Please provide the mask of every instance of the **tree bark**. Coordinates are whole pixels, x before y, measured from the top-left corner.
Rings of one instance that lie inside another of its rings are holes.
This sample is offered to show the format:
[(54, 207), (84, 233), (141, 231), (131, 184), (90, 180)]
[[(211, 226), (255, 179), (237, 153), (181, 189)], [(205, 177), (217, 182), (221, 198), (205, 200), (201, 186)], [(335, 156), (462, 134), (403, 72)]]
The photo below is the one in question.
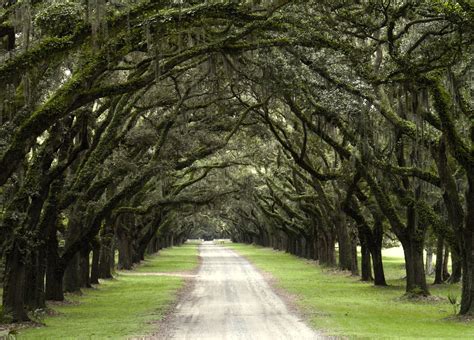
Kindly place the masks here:
[(100, 244), (99, 267), (99, 278), (104, 279), (108, 279), (112, 278), (112, 271), (113, 265), (112, 263), (114, 255), (113, 252), (113, 228), (111, 219), (106, 219), (105, 223), (100, 232)]
[(47, 269), (46, 274), (46, 287), (45, 292), (46, 296), (46, 300), (59, 301), (64, 301), (63, 282), (63, 278), (64, 274), (63, 270), (59, 267), (59, 257), (52, 258), (52, 256), (48, 255)]
[(25, 308), (24, 292), (26, 273), (26, 265), (16, 240), (15, 240), (5, 258), (5, 272), (3, 286), (3, 314), (11, 316), (13, 322), (18, 322), (29, 321)]
[(444, 282), (443, 274), (444, 246), (444, 238), (440, 235), (437, 240), (436, 256), (435, 271), (435, 278), (433, 284), (440, 284)]
[(344, 270), (352, 270), (352, 246), (347, 226), (345, 219), (342, 215), (337, 217), (336, 217), (334, 222), (337, 235), (338, 242), (339, 248), (339, 258), (338, 265), (339, 269)]
[[(451, 275), (449, 272), (448, 263), (449, 265), (450, 252), (449, 248), (446, 244), (445, 250), (443, 255), (442, 268), (442, 279), (443, 281), (447, 281), (450, 279)], [(460, 282), (461, 268), (461, 262), (458, 255), (455, 255), (451, 257), (453, 258), (457, 258), (452, 260), (452, 268), (456, 273), (453, 278), (453, 281)], [(456, 253), (454, 250), (453, 254)]]
[(25, 284), (25, 303), (31, 311), (32, 310), (41, 309), (46, 307), (45, 298), (45, 292), (44, 281), (46, 261), (44, 254), (46, 252), (41, 248), (31, 254), (31, 263), (27, 266)]
[(131, 270), (133, 265), (132, 252), (132, 247), (131, 242), (128, 236), (124, 230), (121, 227), (117, 229), (117, 236), (119, 256), (118, 261), (118, 269)]
[(46, 245), (47, 249), (46, 254), (47, 259), (46, 276), (46, 286), (45, 290), (46, 300), (60, 301), (64, 301), (63, 286), (63, 276), (64, 272), (60, 266), (60, 261), (58, 251), (58, 243), (56, 234), (57, 230), (56, 224), (54, 224), (49, 227), (48, 236)]
[[(474, 315), (474, 169), (470, 169), (471, 171), (468, 175), (468, 188), (466, 194), (466, 215), (464, 231), (464, 249), (465, 253), (463, 257), (462, 294), (460, 312), (461, 315)], [(474, 142), (474, 126), (471, 133)]]
[(405, 258), (406, 276), (406, 292), (410, 294), (421, 295), (428, 296), (429, 295), (424, 268), (423, 253), (423, 242), (406, 239), (402, 241)]
[[(353, 235), (351, 242), (351, 273), (353, 276), (357, 276), (360, 274), (359, 271), (358, 262), (357, 243), (357, 239), (356, 235)], [(369, 262), (370, 264), (370, 259)]]
[(371, 260), (370, 251), (367, 245), (367, 241), (361, 239), (361, 281), (373, 281), (372, 272)]
[(426, 254), (425, 271), (426, 275), (431, 275), (433, 271), (433, 251), (431, 247), (426, 249)]
[(451, 275), (448, 274), (448, 265), (449, 253), (448, 251), (445, 258), (444, 267), (444, 272), (447, 277), (447, 282), (451, 284), (453, 284), (461, 282), (463, 263), (462, 255), (454, 248), (453, 248), (451, 252), (452, 266)]
[(100, 244), (98, 240), (94, 240), (92, 248), (92, 262), (91, 266), (90, 283), (93, 284), (99, 284), (99, 268), (100, 248)]
[(80, 254), (76, 253), (71, 260), (67, 265), (64, 274), (64, 291), (66, 292), (73, 293), (80, 292), (81, 282), (79, 272), (79, 268)]
[(90, 280), (90, 249), (89, 245), (86, 245), (79, 253), (79, 268), (80, 282), (80, 286), (84, 288), (89, 288), (91, 287)]

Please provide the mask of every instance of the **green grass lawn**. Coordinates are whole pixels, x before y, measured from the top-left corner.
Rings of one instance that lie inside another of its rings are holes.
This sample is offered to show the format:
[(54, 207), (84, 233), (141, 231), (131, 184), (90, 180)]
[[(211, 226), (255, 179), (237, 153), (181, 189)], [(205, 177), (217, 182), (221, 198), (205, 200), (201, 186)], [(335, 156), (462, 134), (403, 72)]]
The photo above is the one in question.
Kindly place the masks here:
[(449, 293), (460, 296), (460, 285), (452, 285), (430, 286), (432, 295), (441, 297), (440, 301), (414, 302), (401, 298), (404, 293), (404, 265), (403, 258), (388, 250), (389, 256), (385, 258), (385, 269), (389, 287), (375, 287), (369, 283), (363, 283), (356, 277), (318, 266), (313, 262), (298, 258), (292, 255), (266, 248), (240, 244), (231, 244), (226, 245), (246, 257), (259, 268), (272, 274), (277, 280), (277, 285), (296, 296), (297, 303), (308, 317), (311, 324), (317, 329), (322, 330), (328, 335), (345, 336), (352, 338), (447, 338), (454, 339), (467, 338), (474, 339), (474, 324), (450, 320), (446, 319), (453, 315), (452, 307), (446, 298)]
[[(102, 281), (100, 285), (92, 289), (85, 289), (82, 296), (68, 295), (67, 299), (77, 304), (51, 307), (60, 314), (58, 315), (44, 318), (45, 327), (26, 329), (19, 334), (18, 339), (101, 339), (108, 338), (119, 339), (134, 335), (144, 335), (156, 328), (152, 322), (161, 319), (167, 308), (175, 299), (177, 291), (183, 286), (184, 280), (178, 277), (132, 275), (131, 271), (121, 276), (119, 271), (117, 279)], [(162, 272), (183, 271), (195, 268), (198, 263), (197, 245), (185, 245), (160, 251), (159, 255), (149, 257), (137, 268), (135, 272)]]

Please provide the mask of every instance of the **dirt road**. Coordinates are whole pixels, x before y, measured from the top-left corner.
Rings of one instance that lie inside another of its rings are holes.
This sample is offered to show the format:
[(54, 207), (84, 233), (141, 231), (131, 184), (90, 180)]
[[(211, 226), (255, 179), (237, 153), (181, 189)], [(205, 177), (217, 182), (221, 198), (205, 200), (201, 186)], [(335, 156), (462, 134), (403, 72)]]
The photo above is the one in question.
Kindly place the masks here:
[(283, 301), (275, 294), (259, 272), (247, 261), (233, 251), (211, 243), (206, 243), (200, 246), (200, 254), (202, 258), (202, 265), (195, 280), (195, 284), (192, 290), (184, 296), (171, 318), (166, 338), (173, 339), (267, 339), (315, 339), (321, 337), (307, 326), (295, 315), (289, 311)]

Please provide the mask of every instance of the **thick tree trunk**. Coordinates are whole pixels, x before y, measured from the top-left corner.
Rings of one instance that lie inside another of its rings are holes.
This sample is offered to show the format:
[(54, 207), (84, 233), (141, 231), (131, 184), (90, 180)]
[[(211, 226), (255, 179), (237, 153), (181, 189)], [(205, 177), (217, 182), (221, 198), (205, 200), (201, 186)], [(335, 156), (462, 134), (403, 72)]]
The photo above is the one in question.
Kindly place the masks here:
[[(361, 244), (362, 252), (362, 280), (367, 281), (371, 280), (370, 265), (370, 257), (372, 257), (372, 262), (374, 273), (374, 285), (381, 286), (386, 286), (382, 257), (383, 227), (382, 218), (378, 212), (372, 209), (371, 212), (374, 218), (373, 229), (370, 228), (366, 220), (360, 212), (360, 208), (355, 200), (351, 200), (348, 196), (347, 202), (343, 206), (344, 211), (353, 218), (356, 224)], [(361, 193), (358, 195), (360, 200), (366, 202), (367, 198)]]
[(50, 256), (48, 256), (48, 259), (46, 275), (46, 288), (45, 290), (46, 300), (59, 301), (64, 301), (63, 284), (63, 278), (64, 274), (63, 270), (59, 267), (58, 262), (58, 257), (53, 262)]
[(82, 249), (81, 250), (79, 254), (79, 268), (80, 282), (80, 286), (84, 288), (89, 288), (91, 287), (90, 280), (90, 248), (91, 247), (87, 246)]
[[(448, 283), (453, 284), (461, 282), (462, 271), (463, 267), (463, 261), (462, 256), (458, 251), (453, 248), (451, 252), (452, 265), (452, 269), (451, 274), (452, 275), (446, 274)], [(448, 266), (449, 252), (447, 252), (447, 255), (445, 259), (444, 266), (444, 272), (448, 274)]]
[(281, 243), (280, 250), (284, 251), (288, 251), (288, 247), (289, 239), (287, 234), (282, 231), (280, 232), (281, 238)]
[(46, 276), (46, 286), (45, 290), (46, 300), (60, 301), (64, 301), (63, 286), (63, 278), (64, 272), (60, 265), (60, 261), (58, 253), (58, 243), (56, 235), (57, 230), (56, 225), (52, 225), (48, 231), (49, 235), (47, 241), (47, 248), (46, 255), (47, 259)]
[(383, 261), (381, 249), (378, 249), (374, 251), (371, 251), (373, 267), (374, 271), (374, 285), (379, 286), (387, 286), (387, 284), (385, 278), (383, 265)]
[(297, 238), (297, 248), (298, 246), (297, 252), (299, 257), (305, 257), (305, 241), (304, 236), (301, 236)]
[[(474, 315), (474, 169), (471, 169), (471, 171), (468, 175), (468, 189), (466, 195), (466, 215), (464, 231), (464, 249), (465, 253), (463, 257), (462, 293), (460, 312), (463, 315)], [(473, 141), (474, 139), (474, 128), (472, 133)]]
[(352, 246), (350, 237), (349, 233), (345, 219), (342, 215), (335, 218), (334, 222), (337, 235), (338, 242), (339, 248), (339, 257), (338, 265), (339, 269), (344, 270), (352, 270)]
[(281, 250), (281, 238), (278, 232), (273, 236), (274, 238), (274, 249), (277, 250)]
[(382, 252), (383, 240), (383, 224), (381, 220), (377, 219), (374, 224), (373, 234), (372, 232), (373, 237), (369, 241), (369, 245), (371, 254), (374, 273), (374, 285), (379, 286), (387, 286), (384, 272)]
[(27, 266), (26, 274), (25, 291), (25, 303), (29, 308), (31, 310), (41, 309), (46, 307), (45, 298), (45, 288), (44, 283), (46, 260), (44, 254), (44, 249), (39, 249), (31, 254), (32, 257), (30, 265)]
[(24, 294), (25, 290), (26, 266), (22, 254), (16, 241), (14, 241), (6, 256), (4, 280), (3, 285), (3, 313), (10, 316), (14, 322), (30, 321), (25, 309), (25, 305)]
[(373, 281), (372, 273), (371, 258), (370, 251), (365, 240), (363, 241), (361, 238), (361, 281)]
[(64, 301), (63, 280), (64, 269), (60, 266), (59, 249), (59, 245), (57, 237), (58, 216), (59, 212), (58, 205), (59, 196), (63, 187), (63, 177), (62, 177), (52, 182), (48, 199), (44, 209), (43, 218), (41, 221), (42, 227), (46, 232), (46, 279), (45, 296), (46, 300), (60, 301)]
[(113, 236), (111, 222), (112, 221), (106, 220), (105, 224), (102, 230), (101, 229), (100, 242), (99, 269), (99, 278), (104, 279), (109, 279), (113, 277), (111, 269), (113, 268), (113, 264), (111, 264), (114, 258), (112, 240)]
[(439, 236), (437, 242), (436, 256), (435, 271), (435, 279), (433, 283), (434, 284), (440, 284), (444, 282), (443, 273), (444, 248), (444, 238), (441, 236)]
[(119, 228), (117, 231), (117, 236), (119, 256), (118, 261), (118, 269), (131, 270), (133, 265), (132, 250), (131, 240), (128, 237), (125, 232)]
[(317, 248), (319, 263), (322, 265), (328, 265), (329, 260), (328, 259), (328, 241), (326, 237), (326, 236), (321, 233), (318, 238), (317, 243), (316, 250)]
[(99, 243), (96, 239), (94, 243), (93, 241), (92, 254), (92, 261), (91, 266), (90, 283), (93, 284), (99, 284), (99, 267), (100, 249), (100, 245)]
[(67, 264), (66, 269), (64, 273), (64, 291), (69, 293), (80, 292), (81, 282), (79, 272), (79, 268), (80, 254), (78, 253), (73, 256), (73, 257), (69, 263)]
[(312, 245), (312, 249), (313, 255), (312, 259), (316, 261), (318, 261), (320, 260), (319, 256), (318, 243), (319, 238), (317, 233), (313, 236)]
[[(448, 263), (449, 265), (449, 247), (446, 245), (444, 252), (443, 263), (442, 275), (441, 276), (443, 279), (443, 281), (447, 281), (452, 276), (449, 272)], [(451, 267), (457, 267), (461, 268), (458, 264), (461, 262), (453, 260), (454, 265)], [(458, 283), (461, 279), (461, 272), (459, 269), (459, 280), (457, 280)]]
[(318, 239), (318, 256), (320, 264), (327, 266), (336, 266), (335, 245), (335, 240), (333, 236), (330, 232), (323, 232), (325, 233), (320, 233), (320, 237)]
[(411, 294), (428, 296), (429, 293), (426, 281), (425, 271), (423, 257), (423, 242), (418, 242), (411, 240), (406, 240), (402, 241), (403, 248), (405, 257), (406, 277), (406, 292)]
[[(461, 267), (463, 271), (463, 282), (468, 284), (469, 280), (466, 281), (465, 276), (470, 274), (465, 272), (468, 268), (474, 254), (470, 253), (467, 249), (472, 249), (472, 229), (474, 226), (472, 214), (473, 214), (474, 197), (473, 188), (474, 183), (473, 168), (465, 166), (468, 182), (468, 189), (466, 193), (466, 206), (467, 210), (465, 215), (455, 178), (453, 177), (454, 172), (449, 165), (447, 155), (447, 143), (444, 135), (440, 142), (438, 150), (439, 152), (438, 157), (434, 157), (438, 168), (438, 172), (443, 185), (444, 190), (443, 197), (448, 215), (448, 219), (452, 227), (455, 240), (450, 242), (452, 261), (452, 275), (448, 278), (448, 283), (453, 283), (458, 282), (461, 278)], [(466, 298), (462, 298), (462, 305), (461, 309), (465, 312), (470, 310), (472, 302), (472, 296), (463, 284), (463, 297), (466, 293)], [(446, 277), (447, 275), (447, 259), (445, 259), (443, 266)], [(471, 138), (474, 138), (474, 133), (471, 133)]]
[(155, 237), (152, 237), (147, 246), (146, 245), (146, 249), (145, 253), (148, 255), (154, 254), (155, 252)]
[[(405, 257), (406, 277), (406, 290), (407, 294), (428, 296), (430, 294), (427, 286), (424, 262), (424, 245), (426, 228), (418, 223), (418, 213), (414, 207), (408, 205), (407, 210), (407, 216), (406, 229), (397, 235), (403, 247)], [(416, 196), (420, 196), (418, 192)]]

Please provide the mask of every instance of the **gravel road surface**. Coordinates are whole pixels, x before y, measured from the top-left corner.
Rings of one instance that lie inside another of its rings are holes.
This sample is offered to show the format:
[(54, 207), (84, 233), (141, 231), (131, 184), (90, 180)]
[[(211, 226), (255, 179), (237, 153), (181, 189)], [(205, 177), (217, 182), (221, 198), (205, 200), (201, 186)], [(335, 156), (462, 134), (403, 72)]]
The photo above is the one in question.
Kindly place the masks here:
[(266, 282), (260, 273), (246, 260), (232, 251), (221, 246), (206, 242), (200, 246), (201, 266), (192, 289), (184, 295), (171, 317), (166, 336), (167, 339), (273, 339), (319, 339), (324, 338), (312, 330), (287, 308), (285, 304)]

